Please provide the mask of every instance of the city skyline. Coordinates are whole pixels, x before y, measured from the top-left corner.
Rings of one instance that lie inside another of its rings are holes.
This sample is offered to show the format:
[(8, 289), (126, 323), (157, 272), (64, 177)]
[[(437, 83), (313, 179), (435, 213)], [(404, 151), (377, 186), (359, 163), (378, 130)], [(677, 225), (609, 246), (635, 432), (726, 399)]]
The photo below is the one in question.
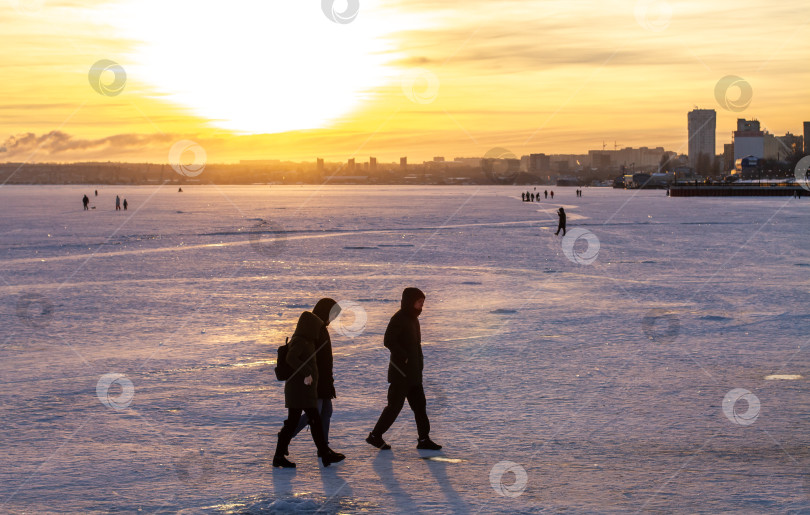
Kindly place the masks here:
[[(380, 162), (395, 162), (404, 154), (414, 161), (429, 161), (434, 155), (481, 156), (497, 146), (519, 155), (581, 153), (600, 148), (659, 147), (682, 154), (689, 153), (684, 113), (696, 108), (716, 110), (716, 156), (731, 142), (738, 118), (758, 119), (771, 134), (801, 133), (810, 113), (803, 88), (810, 76), (804, 65), (810, 53), (803, 35), (799, 1), (766, 7), (751, 1), (705, 5), (645, 1), (604, 3), (587, 10), (561, 2), (508, 2), (493, 6), (480, 0), (460, 6), (451, 2), (361, 2), (353, 17), (338, 17), (347, 11), (323, 12), (317, 4), (269, 6), (245, 1), (233, 3), (228, 14), (205, 5), (90, 1), (82, 4), (17, 3), (3, 15), (8, 27), (1, 61), (12, 78), (2, 86), (4, 115), (0, 120), (0, 162), (65, 162), (90, 161), (166, 162), (175, 143), (188, 140), (203, 149), (209, 162), (231, 163), (252, 159), (344, 161), (352, 157), (376, 156)], [(178, 20), (191, 30), (176, 31)], [(217, 37), (203, 37), (210, 28)]]

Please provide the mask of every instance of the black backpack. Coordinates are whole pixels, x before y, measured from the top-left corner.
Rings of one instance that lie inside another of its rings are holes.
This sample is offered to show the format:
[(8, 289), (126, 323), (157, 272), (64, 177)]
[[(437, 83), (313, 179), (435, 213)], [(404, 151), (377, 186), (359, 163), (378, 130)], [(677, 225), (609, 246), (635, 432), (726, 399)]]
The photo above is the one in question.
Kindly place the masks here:
[(275, 369), (275, 373), (277, 380), (282, 381), (288, 380), (294, 371), (290, 365), (288, 364), (286, 359), (289, 348), (289, 337), (287, 337), (284, 345), (280, 346), (277, 351), (277, 363)]

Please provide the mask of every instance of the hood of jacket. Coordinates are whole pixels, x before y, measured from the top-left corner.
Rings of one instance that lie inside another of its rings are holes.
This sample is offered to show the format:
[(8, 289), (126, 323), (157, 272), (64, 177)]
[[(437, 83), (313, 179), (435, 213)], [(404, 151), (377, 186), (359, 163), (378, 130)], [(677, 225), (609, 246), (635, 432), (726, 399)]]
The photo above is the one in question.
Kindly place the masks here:
[(340, 307), (338, 306), (336, 301), (330, 298), (321, 298), (316, 304), (312, 312), (326, 325), (328, 326), (331, 321), (330, 318), (330, 314), (333, 315), (332, 319), (336, 318), (340, 311)]
[(324, 324), (318, 316), (311, 312), (305, 311), (300, 316), (295, 330), (293, 336), (300, 336), (312, 342), (317, 342), (319, 333)]
[(401, 302), (401, 310), (410, 317), (418, 317), (421, 311), (414, 308), (414, 304), (417, 300), (425, 298), (425, 294), (418, 288), (408, 287), (403, 292)]

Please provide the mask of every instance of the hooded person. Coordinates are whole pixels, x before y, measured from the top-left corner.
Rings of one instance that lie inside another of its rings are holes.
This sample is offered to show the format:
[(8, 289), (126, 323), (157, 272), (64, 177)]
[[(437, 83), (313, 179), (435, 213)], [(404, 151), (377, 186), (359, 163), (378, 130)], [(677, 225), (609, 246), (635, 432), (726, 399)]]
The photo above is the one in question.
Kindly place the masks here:
[(560, 207), (558, 210), (559, 221), (557, 230), (554, 235), (558, 235), (561, 229), (564, 237), (566, 233), (566, 214), (563, 207)]
[(288, 417), (278, 435), (277, 445), (273, 460), (273, 467), (295, 468), (295, 464), (285, 457), (289, 454), (288, 446), (298, 427), (302, 412), (306, 413), (311, 431), (312, 437), (324, 466), (341, 461), (344, 457), (330, 449), (323, 433), (323, 427), (317, 408), (317, 393), (319, 374), (316, 357), (316, 345), (325, 325), (318, 316), (311, 312), (305, 311), (300, 316), (295, 330), (288, 344), (287, 362), (295, 372), (285, 381), (285, 406), (288, 410)]
[(384, 345), (391, 353), (387, 377), (389, 384), (387, 403), (374, 428), (365, 440), (383, 451), (391, 448), (381, 437), (392, 425), (400, 413), (406, 399), (414, 413), (418, 435), (417, 449), (438, 450), (442, 448), (429, 438), (430, 425), (426, 410), (426, 400), (422, 381), (423, 363), (423, 355), (421, 345), (421, 330), (418, 318), (421, 313), (425, 298), (425, 294), (417, 288), (407, 288), (403, 291), (400, 309), (391, 318), (384, 336)]
[[(333, 356), (331, 340), (327, 327), (340, 313), (341, 309), (337, 302), (330, 298), (322, 298), (316, 304), (312, 312), (323, 324), (318, 336), (316, 344), (315, 359), (318, 370), (318, 379), (316, 391), (317, 397), (316, 407), (321, 419), (324, 437), (328, 445), (330, 424), (332, 413), (332, 399), (336, 398), (336, 393), (334, 385), (333, 366)], [(294, 438), (308, 423), (308, 417), (304, 413), (293, 435)]]

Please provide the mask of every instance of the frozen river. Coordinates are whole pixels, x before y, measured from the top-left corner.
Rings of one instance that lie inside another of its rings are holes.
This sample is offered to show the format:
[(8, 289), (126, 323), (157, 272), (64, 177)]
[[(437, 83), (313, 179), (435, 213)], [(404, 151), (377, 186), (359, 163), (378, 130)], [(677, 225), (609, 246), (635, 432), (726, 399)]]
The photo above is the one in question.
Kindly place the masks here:
[[(184, 186), (104, 187), (77, 186), (8, 186), (0, 188), (0, 449), (0, 512), (366, 513), (717, 512), (810, 511), (810, 223), (810, 198), (667, 198), (663, 192), (587, 188), (579, 199), (572, 188), (553, 188), (556, 199), (524, 204), (518, 187)], [(329, 443), (348, 458), (326, 469), (317, 464), (311, 439), (304, 433), (290, 445), (296, 471), (271, 468), (276, 435), (284, 418), (283, 387), (272, 375), (276, 349), (292, 331), (299, 314), (326, 295), (350, 307), (332, 327), (337, 395)], [(434, 438), (444, 451), (419, 455), (413, 416), (407, 407), (386, 437), (394, 450), (382, 453), (363, 442), (385, 403), (387, 356), (381, 336), (406, 286), (420, 287), (428, 295), (421, 319), (425, 359), (425, 385)], [(554, 236), (559, 206), (567, 210), (569, 237)], [(128, 199), (129, 210), (114, 212), (115, 194)], [(81, 196), (87, 193), (95, 210), (82, 211)]]

